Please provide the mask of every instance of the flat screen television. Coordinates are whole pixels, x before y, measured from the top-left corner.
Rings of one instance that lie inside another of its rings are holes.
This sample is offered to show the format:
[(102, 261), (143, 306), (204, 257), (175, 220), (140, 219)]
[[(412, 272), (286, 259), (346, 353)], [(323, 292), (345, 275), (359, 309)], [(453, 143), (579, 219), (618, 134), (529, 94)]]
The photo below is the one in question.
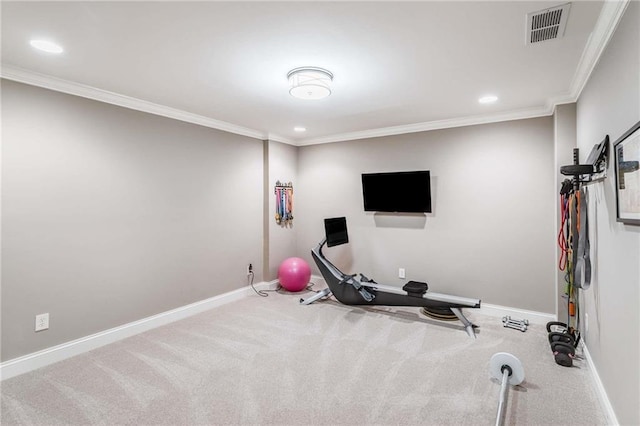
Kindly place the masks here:
[(416, 212), (431, 212), (430, 171), (415, 171), (384, 173), (374, 173), (362, 174), (362, 184), (364, 207), (365, 211), (418, 213)]
[(327, 247), (330, 247), (348, 243), (348, 238), (346, 222), (346, 217), (339, 217), (337, 218), (330, 218), (324, 219), (325, 231), (327, 243)]

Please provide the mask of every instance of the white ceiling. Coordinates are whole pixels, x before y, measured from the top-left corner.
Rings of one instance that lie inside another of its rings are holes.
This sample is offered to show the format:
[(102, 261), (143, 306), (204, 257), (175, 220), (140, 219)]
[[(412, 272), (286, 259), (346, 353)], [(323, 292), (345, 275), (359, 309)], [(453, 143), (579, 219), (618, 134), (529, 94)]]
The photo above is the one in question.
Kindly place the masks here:
[[(9, 2), (2, 2), (2, 77), (9, 78), (247, 135), (301, 145), (551, 114), (555, 103), (574, 102), (619, 18), (600, 1), (573, 1), (564, 38), (531, 45), (525, 43), (526, 14), (563, 3), (558, 1), (440, 2)], [(299, 100), (288, 95), (287, 71), (300, 66), (325, 67), (335, 75), (332, 96), (318, 101)], [(60, 55), (44, 54), (28, 46), (31, 38), (48, 38), (62, 45), (66, 51)], [(478, 98), (489, 93), (497, 95), (500, 101), (490, 105), (479, 105)], [(306, 134), (295, 133), (293, 126), (306, 126)]]

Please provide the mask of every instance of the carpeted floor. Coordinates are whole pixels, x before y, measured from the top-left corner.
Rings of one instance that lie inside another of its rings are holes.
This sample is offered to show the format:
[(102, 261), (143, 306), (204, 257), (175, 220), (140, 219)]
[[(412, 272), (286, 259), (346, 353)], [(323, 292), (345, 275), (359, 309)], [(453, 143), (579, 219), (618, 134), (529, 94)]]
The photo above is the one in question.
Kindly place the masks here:
[(495, 352), (509, 352), (521, 359), (527, 376), (523, 384), (509, 392), (507, 424), (534, 425), (605, 425), (604, 415), (597, 399), (586, 361), (577, 362), (577, 368), (563, 368), (554, 363), (543, 326), (532, 325), (526, 333), (503, 328), (500, 318), (484, 316), (465, 309), (470, 319), (480, 326), (476, 341), (468, 337), (458, 322), (440, 322), (423, 317), (417, 308), (363, 308), (344, 306), (331, 299), (303, 307), (297, 303), (302, 294), (279, 292), (262, 299), (256, 295), (122, 341), (33, 372), (1, 382), (2, 425), (85, 425), (150, 425), (261, 424), (286, 425), (494, 425), (500, 385), (489, 378), (489, 360)]

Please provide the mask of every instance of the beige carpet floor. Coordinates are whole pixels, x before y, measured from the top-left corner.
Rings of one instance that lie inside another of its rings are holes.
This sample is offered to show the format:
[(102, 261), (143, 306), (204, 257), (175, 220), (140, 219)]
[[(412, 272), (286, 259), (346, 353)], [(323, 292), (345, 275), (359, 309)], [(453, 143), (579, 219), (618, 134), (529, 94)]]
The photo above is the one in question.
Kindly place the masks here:
[(601, 425), (605, 423), (586, 361), (579, 361), (573, 369), (555, 365), (550, 351), (544, 326), (532, 325), (526, 333), (503, 328), (500, 318), (488, 317), (467, 309), (468, 316), (480, 326), (476, 341), (468, 337), (458, 322), (444, 323), (422, 317), (417, 308), (361, 308), (342, 305), (332, 299), (304, 307), (297, 303), (302, 294), (279, 292), (262, 299), (256, 295), (2, 382), (1, 425), (224, 425), (239, 424), (312, 425), (494, 425), (500, 385), (489, 378), (489, 360), (495, 352), (509, 352), (521, 359), (527, 376), (523, 384), (509, 392), (507, 424), (534, 425)]

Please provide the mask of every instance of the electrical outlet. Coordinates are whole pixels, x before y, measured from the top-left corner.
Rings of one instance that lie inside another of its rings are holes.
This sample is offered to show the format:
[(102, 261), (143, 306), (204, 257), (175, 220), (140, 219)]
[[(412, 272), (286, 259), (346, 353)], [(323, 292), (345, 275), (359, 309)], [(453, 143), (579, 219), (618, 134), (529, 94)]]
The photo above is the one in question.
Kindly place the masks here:
[(404, 279), (405, 279), (405, 269), (403, 268), (399, 268), (398, 275), (399, 278)]
[(36, 315), (35, 320), (35, 330), (36, 332), (48, 329), (49, 327), (49, 313), (46, 313), (42, 314)]
[(247, 276), (251, 275), (253, 272), (253, 267), (251, 263), (250, 262), (247, 266)]
[(585, 332), (588, 332), (589, 326), (588, 318), (588, 314), (586, 312), (584, 316), (585, 324)]

